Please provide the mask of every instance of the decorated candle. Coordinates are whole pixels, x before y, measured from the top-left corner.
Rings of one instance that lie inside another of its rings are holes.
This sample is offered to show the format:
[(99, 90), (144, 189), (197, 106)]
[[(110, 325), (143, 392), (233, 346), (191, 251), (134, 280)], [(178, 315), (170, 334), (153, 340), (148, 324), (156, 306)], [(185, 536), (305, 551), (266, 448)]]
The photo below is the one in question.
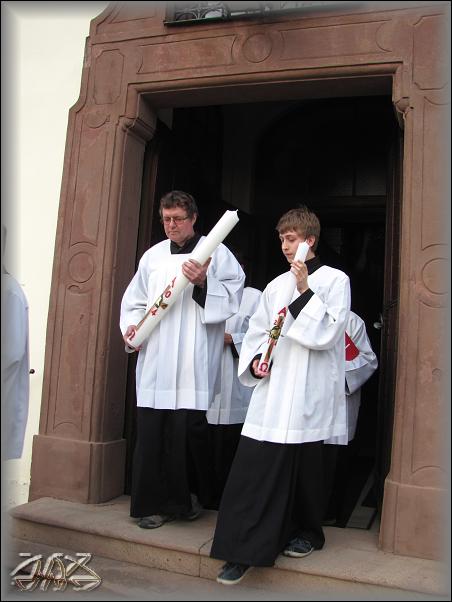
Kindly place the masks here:
[[(269, 372), (271, 357), (276, 346), (287, 314), (289, 304), (291, 303), (296, 285), (296, 279), (293, 273), (289, 271), (289, 281), (288, 285), (281, 293), (278, 305), (281, 309), (278, 312), (270, 328), (267, 346), (261, 357), (258, 367), (262, 372)], [(300, 243), (293, 261), (299, 260), (304, 262), (310, 247), (306, 241)]]
[[(128, 345), (133, 348), (138, 348), (149, 336), (153, 330), (174, 303), (177, 298), (190, 282), (183, 274), (180, 268), (175, 275), (155, 301), (144, 317), (137, 326), (137, 330), (132, 336), (127, 339)], [(203, 265), (209, 258), (230, 232), (239, 221), (237, 209), (234, 211), (226, 211), (222, 217), (203, 240), (199, 243), (190, 256), (188, 260), (192, 259)]]

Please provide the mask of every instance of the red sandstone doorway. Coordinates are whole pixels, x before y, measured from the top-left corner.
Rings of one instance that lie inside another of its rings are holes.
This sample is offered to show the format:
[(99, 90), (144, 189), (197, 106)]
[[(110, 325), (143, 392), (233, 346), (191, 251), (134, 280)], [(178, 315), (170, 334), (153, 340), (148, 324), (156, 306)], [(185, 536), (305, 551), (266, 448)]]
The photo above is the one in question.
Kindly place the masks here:
[[(397, 128), (388, 96), (309, 100), (296, 100), (226, 105), (195, 106), (160, 110), (156, 135), (146, 149), (137, 260), (148, 246), (162, 239), (160, 223), (152, 217), (161, 194), (172, 188), (188, 189), (197, 199), (201, 211), (200, 230), (205, 234), (226, 208), (239, 208), (241, 222), (226, 243), (235, 247), (240, 246), (249, 259), (249, 284), (262, 289), (269, 280), (285, 269), (274, 228), (278, 216), (301, 201), (309, 205), (318, 213), (322, 225), (320, 255), (324, 261), (349, 273), (352, 283), (352, 308), (364, 318), (373, 347), (380, 359), (380, 370), (365, 386), (357, 433), (354, 444), (355, 472), (361, 471), (350, 488), (363, 487), (371, 471), (375, 478), (368, 502), (381, 505), (384, 479), (389, 468), (392, 420), (396, 319), (396, 303), (398, 283), (397, 216), (400, 191), (396, 185), (399, 171), (395, 151)], [(126, 494), (130, 487), (130, 461), (134, 440), (134, 363), (132, 358), (129, 368), (124, 435), (128, 442), (126, 477)], [(386, 314), (384, 331), (376, 330), (373, 325), (380, 322), (380, 313)], [(344, 496), (354, 498), (360, 491), (347, 491)]]

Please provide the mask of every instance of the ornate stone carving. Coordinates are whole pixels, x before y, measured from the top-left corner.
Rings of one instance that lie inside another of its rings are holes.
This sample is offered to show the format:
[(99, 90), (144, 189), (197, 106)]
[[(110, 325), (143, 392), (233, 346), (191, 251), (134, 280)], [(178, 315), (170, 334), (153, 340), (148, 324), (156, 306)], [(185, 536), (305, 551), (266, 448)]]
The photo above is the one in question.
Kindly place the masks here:
[(432, 245), (447, 243), (447, 224), (449, 223), (447, 213), (447, 206), (444, 199), (447, 183), (447, 175), (449, 171), (448, 159), (444, 133), (448, 120), (449, 106), (445, 104), (434, 103), (424, 98), (423, 106), (419, 107), (422, 111), (422, 139), (423, 147), (429, 151), (424, 153), (421, 166), (422, 174), (421, 244), (423, 250)]
[(410, 483), (422, 486), (442, 486), (441, 468), (444, 458), (441, 449), (442, 440), (438, 431), (443, 411), (442, 403), (443, 395), (442, 391), (443, 383), (437, 376), (442, 372), (444, 360), (443, 333), (447, 326), (447, 315), (444, 310), (420, 303), (418, 317), (417, 355), (416, 362), (417, 369), (415, 373), (416, 383), (415, 391), (411, 470)]
[(105, 50), (96, 58), (94, 88), (94, 97), (95, 103), (99, 105), (108, 104), (113, 104), (119, 98), (121, 91), (123, 70), (124, 68), (124, 55), (118, 50)]
[[(431, 245), (425, 249), (420, 253), (418, 267), (418, 275), (415, 286), (416, 298), (423, 306), (434, 309), (439, 309), (447, 306), (447, 286), (448, 262), (445, 256), (445, 245)], [(441, 337), (441, 331), (437, 334)]]
[(416, 85), (421, 89), (439, 89), (444, 87), (449, 79), (447, 67), (447, 63), (449, 55), (446, 50), (447, 37), (445, 29), (445, 20), (443, 15), (427, 15), (422, 17), (414, 26), (414, 60), (413, 79)]
[(376, 44), (382, 51), (387, 52), (396, 53), (400, 56), (409, 57), (412, 50), (412, 28), (410, 24), (402, 18), (392, 18), (382, 23), (376, 32)]
[(439, 295), (446, 294), (447, 292), (447, 260), (443, 258), (437, 258), (429, 261), (425, 264), (422, 270), (422, 281), (424, 285), (431, 293)]
[(272, 41), (269, 35), (262, 33), (256, 33), (247, 38), (243, 45), (243, 49), (242, 49), (244, 57), (250, 62), (257, 63), (264, 61), (269, 57), (272, 51)]
[(408, 97), (402, 97), (393, 103), (396, 112), (396, 116), (400, 127), (403, 130), (405, 127), (405, 121), (407, 117), (409, 111), (413, 108)]
[(143, 57), (138, 73), (170, 72), (185, 69), (190, 69), (230, 65), (233, 61), (232, 54), (232, 48), (236, 35), (226, 35), (213, 38), (206, 38), (151, 44), (142, 47)]
[[(74, 194), (70, 242), (71, 246), (83, 242), (87, 242), (97, 245), (100, 216), (102, 206), (102, 197), (104, 192), (105, 164), (107, 156), (107, 152), (109, 133), (106, 127), (98, 126), (94, 128), (88, 125), (84, 125), (81, 134), (80, 148), (77, 165), (77, 180)], [(90, 115), (88, 123), (92, 121), (92, 113)]]
[(119, 120), (119, 126), (124, 132), (131, 133), (138, 139), (143, 142), (150, 140), (153, 136), (155, 132), (155, 124), (150, 124), (139, 117), (133, 119), (125, 117), (121, 117)]
[(68, 270), (71, 278), (77, 282), (81, 283), (85, 283), (90, 279), (94, 272), (94, 261), (91, 255), (86, 252), (82, 251), (77, 253), (73, 255), (69, 262)]
[(110, 115), (104, 111), (100, 109), (95, 109), (86, 113), (85, 119), (85, 123), (91, 128), (95, 129), (100, 127), (110, 120)]
[[(72, 317), (64, 321), (61, 336), (61, 345), (58, 359), (59, 367), (57, 372), (56, 395), (58, 403), (51, 415), (51, 430), (65, 435), (77, 438), (83, 437), (82, 430), (89, 427), (84, 418), (85, 414), (84, 405), (89, 396), (85, 389), (91, 380), (94, 364), (93, 351), (90, 352), (90, 335), (92, 304), (93, 304), (92, 291), (84, 291), (77, 287), (71, 286), (67, 288), (63, 303), (65, 315)], [(78, 349), (78, 353), (74, 353), (74, 349)], [(80, 361), (83, 356), (85, 361)]]
[(374, 21), (332, 25), (281, 30), (284, 41), (284, 47), (281, 60), (302, 59), (320, 59), (328, 57), (380, 54), (385, 51), (377, 44), (377, 34), (379, 29), (385, 21)]

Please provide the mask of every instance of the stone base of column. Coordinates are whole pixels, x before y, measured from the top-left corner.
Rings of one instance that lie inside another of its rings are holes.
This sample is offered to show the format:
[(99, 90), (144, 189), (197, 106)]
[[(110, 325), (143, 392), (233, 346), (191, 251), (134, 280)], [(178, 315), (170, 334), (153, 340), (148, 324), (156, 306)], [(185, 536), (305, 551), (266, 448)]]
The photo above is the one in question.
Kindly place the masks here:
[(124, 494), (125, 459), (126, 453), (126, 439), (107, 442), (91, 442), (40, 435), (34, 437), (33, 445), (29, 501), (44, 497), (49, 497), (85, 503), (101, 503)]
[(445, 559), (446, 534), (447, 524), (444, 505), (446, 491), (440, 488), (402, 484), (386, 478), (380, 533), (380, 546), (382, 550), (402, 555), (436, 560)]

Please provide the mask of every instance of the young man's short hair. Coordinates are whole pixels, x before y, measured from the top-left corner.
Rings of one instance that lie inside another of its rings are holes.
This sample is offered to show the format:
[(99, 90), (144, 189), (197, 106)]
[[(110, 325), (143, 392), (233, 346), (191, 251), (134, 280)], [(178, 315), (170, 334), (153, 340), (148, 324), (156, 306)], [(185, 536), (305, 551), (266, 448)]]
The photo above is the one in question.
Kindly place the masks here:
[(186, 211), (188, 217), (192, 218), (195, 214), (198, 215), (198, 209), (193, 196), (183, 191), (175, 190), (165, 194), (160, 201), (160, 205), (159, 212), (162, 217), (162, 210), (176, 207), (180, 207)]
[(302, 205), (285, 213), (278, 222), (276, 229), (280, 235), (290, 231), (294, 231), (302, 237), (306, 238), (310, 236), (314, 236), (316, 240), (311, 250), (315, 251), (318, 244), (320, 233), (320, 223), (316, 215), (306, 206)]

